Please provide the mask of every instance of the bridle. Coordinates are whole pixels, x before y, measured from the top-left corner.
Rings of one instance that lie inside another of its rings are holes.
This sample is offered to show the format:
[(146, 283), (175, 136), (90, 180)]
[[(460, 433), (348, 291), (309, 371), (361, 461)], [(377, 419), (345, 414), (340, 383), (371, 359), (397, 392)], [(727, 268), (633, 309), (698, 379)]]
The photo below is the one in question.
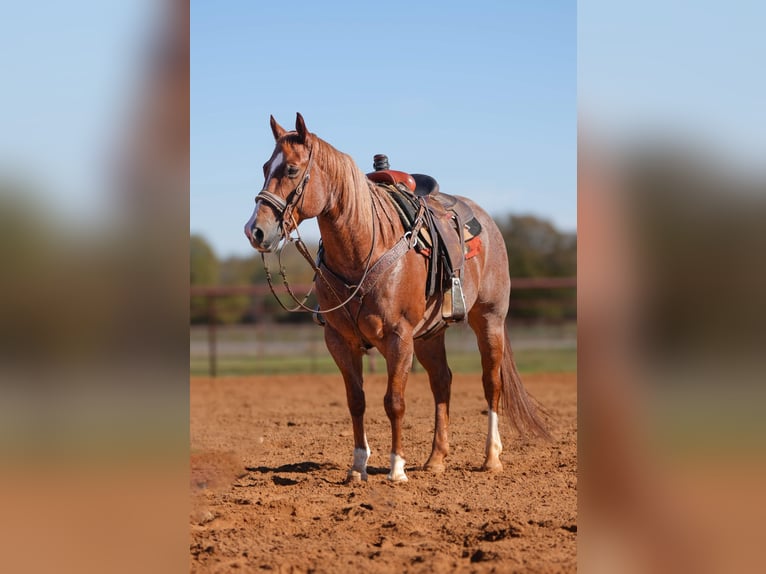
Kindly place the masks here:
[[(372, 211), (372, 225), (373, 233), (370, 251), (366, 259), (364, 272), (357, 286), (347, 298), (334, 307), (327, 309), (312, 309), (305, 304), (313, 291), (316, 282), (301, 301), (292, 290), (287, 279), (285, 267), (282, 263), (282, 252), (287, 243), (294, 242), (299, 253), (309, 262), (315, 274), (315, 278), (319, 276), (339, 302), (341, 297), (324, 276), (319, 264), (311, 255), (302, 239), (294, 218), (294, 211), (304, 192), (306, 185), (310, 179), (310, 173), (313, 162), (314, 145), (309, 149), (309, 157), (303, 177), (294, 190), (288, 195), (286, 200), (264, 188), (257, 194), (255, 201), (261, 201), (269, 205), (275, 212), (279, 220), (279, 225), (282, 237), (280, 246), (276, 250), (281, 275), (285, 288), (290, 296), (297, 305), (292, 308), (287, 307), (281, 300), (275, 291), (272, 281), (272, 276), (265, 259), (265, 254), (261, 251), (261, 256), (268, 285), (273, 295), (281, 307), (287, 312), (308, 312), (320, 314), (325, 314), (345, 307), (359, 292), (369, 272), (374, 251), (376, 246), (375, 205), (371, 201)], [(291, 237), (294, 230), (296, 238)], [(291, 224), (288, 229), (287, 223)]]

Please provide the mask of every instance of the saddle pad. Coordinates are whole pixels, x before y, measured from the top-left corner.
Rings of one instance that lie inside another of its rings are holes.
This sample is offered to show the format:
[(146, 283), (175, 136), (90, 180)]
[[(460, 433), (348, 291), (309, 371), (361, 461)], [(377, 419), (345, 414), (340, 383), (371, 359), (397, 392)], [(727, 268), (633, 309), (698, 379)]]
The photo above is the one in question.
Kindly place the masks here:
[(464, 225), (465, 259), (467, 260), (475, 256), (480, 252), (482, 244), (481, 239), (479, 235), (482, 229), (481, 225), (478, 220), (474, 217)]
[(465, 229), (467, 234), (465, 238), (467, 242), (471, 237), (478, 236), (482, 229), (481, 225), (478, 220), (474, 217), (469, 221), (465, 225)]
[(476, 236), (465, 242), (465, 259), (467, 260), (472, 258), (479, 254), (481, 250), (482, 244), (480, 236)]

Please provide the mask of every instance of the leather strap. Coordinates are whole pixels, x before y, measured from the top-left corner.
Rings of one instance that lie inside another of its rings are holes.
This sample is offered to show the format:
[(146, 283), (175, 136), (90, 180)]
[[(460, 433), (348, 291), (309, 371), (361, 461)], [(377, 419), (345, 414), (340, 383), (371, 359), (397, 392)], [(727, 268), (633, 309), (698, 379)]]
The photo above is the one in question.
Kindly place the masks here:
[(324, 261), (320, 261), (320, 268), (342, 283), (345, 288), (350, 291), (354, 291), (353, 295), (361, 301), (388, 271), (405, 253), (411, 249), (411, 233), (407, 232), (383, 255), (371, 266), (369, 270), (362, 278), (361, 284), (357, 285), (351, 284), (344, 278), (329, 268)]
[(373, 288), (384, 274), (411, 248), (410, 241), (411, 232), (407, 232), (396, 244), (377, 260), (370, 270), (357, 295), (361, 299)]

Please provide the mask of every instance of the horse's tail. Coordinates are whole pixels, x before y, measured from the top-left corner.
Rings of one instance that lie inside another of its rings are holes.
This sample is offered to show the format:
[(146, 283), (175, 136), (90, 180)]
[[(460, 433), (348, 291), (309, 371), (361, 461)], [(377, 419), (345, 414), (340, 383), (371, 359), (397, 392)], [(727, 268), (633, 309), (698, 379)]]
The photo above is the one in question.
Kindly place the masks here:
[(501, 366), (502, 398), (502, 406), (511, 424), (523, 437), (535, 436), (553, 440), (540, 414), (547, 414), (540, 404), (526, 390), (516, 367), (508, 333), (507, 327), (504, 332), (504, 352)]

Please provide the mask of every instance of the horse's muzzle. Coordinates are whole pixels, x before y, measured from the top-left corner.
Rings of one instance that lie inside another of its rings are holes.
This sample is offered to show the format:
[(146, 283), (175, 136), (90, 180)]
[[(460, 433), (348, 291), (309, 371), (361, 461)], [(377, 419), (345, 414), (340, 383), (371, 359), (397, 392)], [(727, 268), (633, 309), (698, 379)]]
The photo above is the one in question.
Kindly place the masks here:
[(270, 233), (255, 225), (251, 227), (247, 225), (245, 227), (245, 234), (252, 246), (260, 252), (272, 252), (278, 245), (281, 237), (278, 228)]

